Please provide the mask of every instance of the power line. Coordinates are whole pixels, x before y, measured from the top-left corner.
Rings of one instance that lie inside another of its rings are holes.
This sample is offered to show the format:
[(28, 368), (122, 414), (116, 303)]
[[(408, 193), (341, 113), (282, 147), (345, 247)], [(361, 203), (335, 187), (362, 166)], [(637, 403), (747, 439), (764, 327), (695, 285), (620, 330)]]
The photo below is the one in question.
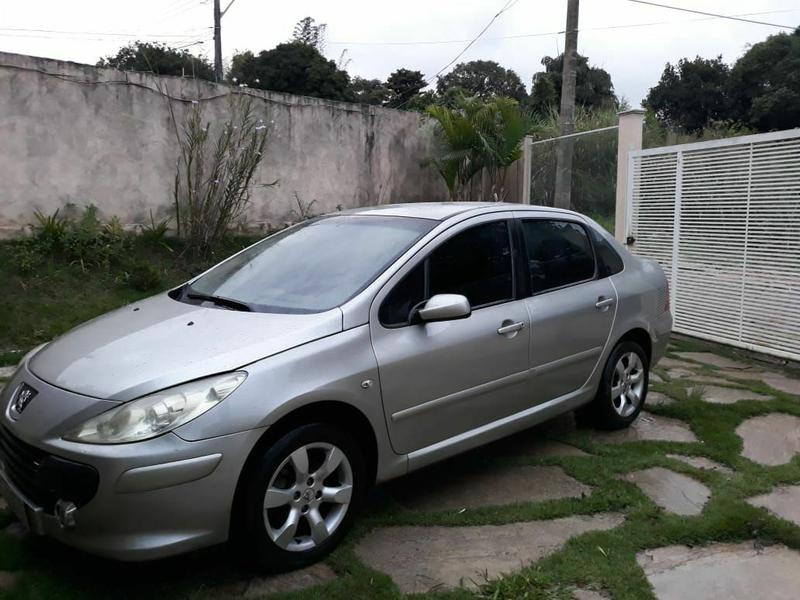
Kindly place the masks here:
[[(494, 15), (483, 29), (448, 63), (432, 76), (425, 79), (423, 84), (413, 91), (419, 91), (429, 85), (432, 81), (453, 64), (462, 56), (466, 53), (469, 48), (480, 38), (502, 14), (514, 6), (518, 0), (507, 0), (504, 6)], [(394, 108), (399, 109), (406, 105), (414, 96), (409, 96), (406, 100)]]
[(84, 31), (73, 31), (61, 30), (39, 29), (13, 28), (0, 27), (0, 32), (46, 33), (72, 35), (94, 35), (114, 37), (144, 37), (165, 38), (169, 37), (180, 38), (184, 38), (192, 32), (197, 32), (204, 31), (212, 28), (208, 27), (203, 28), (199, 27), (185, 30), (180, 33), (146, 34), (139, 34), (132, 32), (106, 32)]
[(514, 6), (518, 0), (508, 0), (502, 9), (499, 10), (490, 20), (477, 36), (476, 36), (446, 65), (437, 72), (428, 82), (429, 83), (458, 60), (462, 56), (466, 53), (471, 46), (481, 38), (481, 37), (502, 14)]
[(669, 5), (661, 4), (645, 0), (628, 0), (631, 2), (685, 12), (703, 15), (718, 18), (728, 19), (748, 23), (768, 26), (793, 30), (796, 28), (791, 26), (760, 21), (737, 17), (730, 15), (724, 15)]
[[(401, 46), (428, 45), (442, 45), (468, 42), (468, 39), (454, 39), (450, 40), (428, 40), (406, 41), (326, 41), (328, 45)], [(690, 23), (709, 21), (720, 17), (712, 16), (694, 19), (659, 21), (591, 27), (580, 28), (579, 32), (610, 30)], [(482, 40), (489, 41), (551, 36), (565, 34), (564, 30), (540, 32), (502, 36), (483, 37)], [(728, 16), (723, 18), (743, 17), (793, 12), (798, 12), (800, 9), (785, 9), (781, 10), (743, 13)]]
[(161, 15), (157, 16), (156, 20), (150, 22), (150, 25), (159, 25), (192, 10), (200, 7), (206, 3), (204, 2), (197, 2), (197, 0), (188, 0), (180, 1), (179, 2), (166, 9)]

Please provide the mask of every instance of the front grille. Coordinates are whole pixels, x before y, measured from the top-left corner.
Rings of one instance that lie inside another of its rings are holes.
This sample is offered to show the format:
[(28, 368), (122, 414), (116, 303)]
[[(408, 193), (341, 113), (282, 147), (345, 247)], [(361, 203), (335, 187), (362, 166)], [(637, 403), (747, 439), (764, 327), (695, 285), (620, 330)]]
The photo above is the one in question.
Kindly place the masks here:
[(30, 501), (52, 514), (57, 500), (62, 499), (72, 501), (78, 507), (83, 506), (93, 497), (97, 490), (99, 479), (97, 472), (93, 467), (52, 455), (26, 443), (15, 436), (5, 427), (0, 426), (0, 455), (8, 478)]

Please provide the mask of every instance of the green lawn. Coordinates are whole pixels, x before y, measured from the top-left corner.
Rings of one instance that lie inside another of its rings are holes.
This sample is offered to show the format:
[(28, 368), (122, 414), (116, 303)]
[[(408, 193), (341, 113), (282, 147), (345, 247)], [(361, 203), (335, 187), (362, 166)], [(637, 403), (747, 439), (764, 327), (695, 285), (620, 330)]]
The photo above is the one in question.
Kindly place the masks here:
[[(86, 268), (77, 262), (67, 263), (56, 257), (45, 258), (34, 270), (20, 272), (16, 251), (20, 242), (10, 241), (0, 242), (0, 353), (0, 365), (16, 364), (24, 353), (39, 344), (49, 340), (85, 321), (123, 305), (177, 285), (221, 259), (254, 242), (258, 238), (238, 237), (229, 241), (215, 256), (202, 260), (195, 260), (182, 256), (180, 243), (170, 239), (163, 245), (151, 246), (134, 237), (129, 254), (122, 264), (114, 264), (107, 268)], [(160, 273), (161, 283), (154, 290), (142, 291), (133, 288), (128, 281), (132, 265), (139, 265), (143, 263), (150, 264)]]
[[(697, 444), (642, 441), (618, 445), (596, 443), (579, 430), (561, 437), (591, 454), (578, 457), (502, 457), (482, 448), (451, 461), (452, 469), (469, 469), (477, 466), (543, 464), (560, 465), (567, 473), (595, 490), (584, 498), (445, 512), (422, 513), (406, 510), (393, 499), (388, 487), (373, 491), (366, 511), (344, 543), (327, 561), (340, 577), (330, 584), (284, 596), (288, 598), (343, 599), (401, 597), (389, 577), (370, 569), (358, 560), (353, 549), (360, 537), (376, 526), (411, 525), (455, 526), (508, 523), (611, 511), (624, 513), (626, 520), (619, 528), (575, 537), (560, 551), (523, 570), (496, 581), (488, 581), (478, 594), (487, 598), (569, 598), (570, 586), (581, 585), (604, 590), (617, 599), (652, 599), (652, 592), (634, 557), (639, 550), (673, 544), (700, 545), (718, 541), (755, 540), (765, 545), (779, 542), (800, 551), (800, 528), (747, 504), (744, 499), (770, 490), (775, 484), (800, 483), (800, 458), (778, 467), (763, 467), (741, 457), (741, 441), (733, 431), (746, 418), (775, 411), (800, 416), (800, 399), (755, 382), (745, 384), (754, 391), (774, 396), (770, 402), (743, 401), (730, 405), (708, 404), (687, 390), (693, 384), (667, 378), (664, 369), (655, 369), (666, 381), (650, 387), (679, 400), (672, 405), (649, 408), (653, 413), (684, 420), (700, 440)], [(146, 564), (121, 564), (94, 558), (45, 539), (21, 539), (0, 530), (0, 571), (17, 573), (16, 585), (0, 592), (0, 597), (21, 600), (45, 599), (158, 598), (202, 599), (235, 597), (251, 573), (227, 548), (214, 548), (187, 556)], [(150, 294), (130, 289), (120, 271), (85, 271), (78, 265), (65, 265), (54, 260), (34, 274), (23, 276), (14, 270), (10, 243), (0, 244), (0, 315), (0, 350), (4, 363), (15, 363), (20, 353), (90, 317)], [(652, 466), (663, 466), (696, 478), (712, 489), (712, 497), (699, 517), (681, 517), (665, 513), (635, 487), (618, 479), (621, 474)], [(208, 261), (187, 261), (176, 251), (138, 249), (163, 275), (164, 287), (176, 284), (204, 267)], [(736, 470), (733, 476), (701, 470), (665, 457), (669, 452), (709, 457)], [(694, 341), (676, 340), (671, 350), (706, 349), (729, 355), (732, 351)], [(469, 591), (439, 591), (425, 598), (473, 598)], [(14, 522), (8, 511), (0, 513), (0, 529)], [(219, 256), (243, 246), (248, 240), (239, 240)], [(698, 372), (714, 373), (711, 368), (698, 365)]]

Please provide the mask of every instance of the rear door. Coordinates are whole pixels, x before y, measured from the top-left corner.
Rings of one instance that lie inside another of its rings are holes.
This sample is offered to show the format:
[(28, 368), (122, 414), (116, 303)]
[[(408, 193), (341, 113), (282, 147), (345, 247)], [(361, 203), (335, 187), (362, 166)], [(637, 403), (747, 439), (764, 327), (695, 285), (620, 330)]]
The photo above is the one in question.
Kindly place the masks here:
[(596, 367), (610, 334), (615, 315), (617, 298), (614, 286), (607, 277), (602, 277), (587, 225), (577, 219), (559, 216), (558, 218), (520, 218), (524, 254), (528, 271), (530, 296), (526, 299), (531, 321), (530, 347), (532, 391), (534, 403), (546, 402), (579, 389), (586, 383)]
[[(406, 266), (381, 290), (372, 306), (370, 324), (373, 346), (378, 361), (383, 403), (392, 445), (397, 453), (407, 453), (442, 441), (513, 413), (530, 404), (528, 393), (529, 339), (528, 315), (524, 299), (518, 299), (515, 266), (514, 222), (511, 213), (493, 213), (456, 225), (435, 240)], [(467, 319), (409, 325), (409, 313), (414, 306), (436, 294), (460, 293), (469, 299), (473, 312)]]

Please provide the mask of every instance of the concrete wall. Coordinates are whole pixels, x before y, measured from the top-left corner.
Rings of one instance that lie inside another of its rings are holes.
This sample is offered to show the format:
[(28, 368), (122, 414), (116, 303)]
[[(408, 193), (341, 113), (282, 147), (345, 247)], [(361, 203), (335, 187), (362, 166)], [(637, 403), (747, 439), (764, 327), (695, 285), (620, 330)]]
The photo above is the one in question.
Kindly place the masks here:
[[(163, 91), (173, 97), (172, 104), (179, 122), (198, 99), (206, 121), (219, 124), (227, 117), (230, 87), (175, 77), (161, 77), (0, 52), (0, 234), (13, 234), (32, 221), (35, 208), (48, 214), (70, 203), (77, 205), (96, 204), (102, 217), (118, 216), (126, 225), (147, 222), (151, 208), (158, 217), (170, 214), (178, 146), (169, 113), (169, 102)], [(447, 191), (434, 169), (422, 165), (430, 150), (431, 132), (417, 113), (239, 88), (235, 89), (255, 97), (255, 108), (270, 126), (266, 155), (255, 177), (246, 221), (249, 227), (273, 227), (293, 219), (291, 211), (296, 208), (295, 193), (306, 203), (316, 200), (311, 210), (318, 214), (342, 208), (396, 202), (447, 200)], [(275, 187), (259, 187), (259, 184), (279, 180)]]

